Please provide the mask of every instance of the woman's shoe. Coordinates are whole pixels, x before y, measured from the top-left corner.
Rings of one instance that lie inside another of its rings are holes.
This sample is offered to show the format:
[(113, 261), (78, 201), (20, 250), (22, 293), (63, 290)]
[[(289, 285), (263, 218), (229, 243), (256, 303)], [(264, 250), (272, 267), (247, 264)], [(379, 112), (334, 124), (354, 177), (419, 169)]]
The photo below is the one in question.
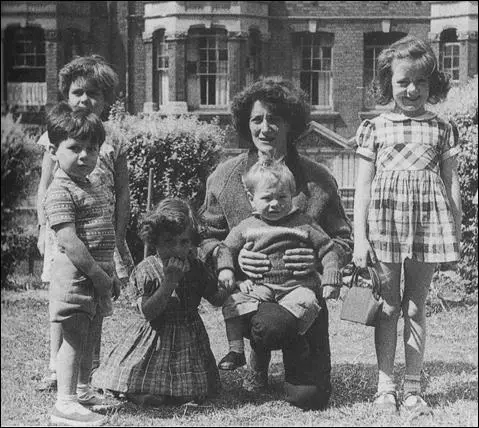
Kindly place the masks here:
[(386, 391), (376, 393), (375, 398), (373, 403), (375, 408), (383, 412), (393, 414), (398, 412), (397, 395), (395, 391)]
[(245, 365), (246, 361), (245, 354), (243, 353), (238, 353), (231, 350), (226, 356), (222, 358), (217, 367), (222, 370), (234, 370)]
[(408, 412), (412, 412), (419, 415), (423, 415), (432, 414), (432, 410), (428, 404), (417, 394), (413, 393), (406, 393), (403, 399), (402, 404), (402, 408)]

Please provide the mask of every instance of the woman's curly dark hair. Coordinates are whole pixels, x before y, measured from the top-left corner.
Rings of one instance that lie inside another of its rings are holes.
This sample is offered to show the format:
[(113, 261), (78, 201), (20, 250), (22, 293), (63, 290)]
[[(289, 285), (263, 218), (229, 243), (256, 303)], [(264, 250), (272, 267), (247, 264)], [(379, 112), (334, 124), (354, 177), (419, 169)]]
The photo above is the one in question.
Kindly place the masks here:
[(281, 116), (290, 126), (290, 131), (288, 137), (288, 145), (292, 145), (299, 135), (307, 129), (310, 118), (310, 108), (307, 96), (303, 91), (295, 87), (292, 82), (279, 76), (273, 76), (271, 77), (265, 77), (255, 82), (236, 95), (232, 101), (231, 109), (234, 126), (240, 136), (250, 143), (253, 146), (252, 138), (249, 127), (250, 116), (253, 106), (256, 101), (260, 101), (270, 108), (272, 113)]
[(400, 59), (409, 58), (420, 62), (429, 78), (429, 95), (428, 102), (434, 104), (445, 99), (450, 88), (449, 80), (449, 76), (438, 69), (438, 63), (437, 58), (429, 44), (422, 40), (412, 36), (406, 36), (382, 51), (378, 58), (378, 74), (372, 85), (372, 91), (375, 98), (378, 103), (384, 105), (388, 104), (393, 98), (392, 91), (392, 72), (391, 65), (394, 59)]
[(200, 225), (196, 215), (189, 204), (185, 201), (179, 198), (172, 198), (166, 198), (159, 202), (155, 209), (145, 215), (140, 227), (139, 235), (143, 242), (154, 247), (158, 243), (158, 239), (167, 234), (175, 236), (182, 234), (190, 225), (192, 232), (192, 242), (196, 247), (201, 241)]

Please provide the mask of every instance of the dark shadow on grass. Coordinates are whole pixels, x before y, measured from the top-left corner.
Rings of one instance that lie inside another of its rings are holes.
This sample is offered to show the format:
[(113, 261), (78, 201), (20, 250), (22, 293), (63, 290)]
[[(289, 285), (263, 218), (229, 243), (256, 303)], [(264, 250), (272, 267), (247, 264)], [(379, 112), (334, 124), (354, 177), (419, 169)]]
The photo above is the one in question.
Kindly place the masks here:
[[(332, 374), (332, 382), (333, 390), (330, 402), (330, 407), (336, 407), (349, 406), (356, 403), (371, 402), (376, 391), (377, 385), (377, 365), (358, 363), (356, 364), (341, 364), (333, 365)], [(423, 383), (424, 397), (433, 407), (461, 400), (477, 400), (478, 392), (478, 381), (459, 381), (449, 385), (440, 393), (428, 394), (427, 384), (435, 377), (440, 377), (444, 375), (456, 375), (457, 378), (464, 373), (470, 374), (477, 379), (477, 365), (464, 362), (453, 362), (434, 361), (425, 363), (423, 371)], [(403, 364), (396, 364), (394, 372), (395, 381), (399, 391), (401, 392), (405, 369)]]
[(283, 389), (283, 365), (279, 363), (270, 364), (268, 388), (266, 390), (256, 393), (246, 391), (241, 386), (247, 372), (246, 368), (241, 368), (234, 371), (220, 371), (222, 388), (217, 397), (210, 398), (201, 405), (163, 405), (159, 407), (145, 407), (139, 406), (130, 402), (125, 402), (117, 412), (134, 416), (138, 415), (155, 418), (164, 419), (176, 418), (198, 413), (207, 414), (211, 412), (216, 412), (220, 409), (236, 409), (249, 404), (259, 405), (274, 401), (282, 400), (284, 396)]

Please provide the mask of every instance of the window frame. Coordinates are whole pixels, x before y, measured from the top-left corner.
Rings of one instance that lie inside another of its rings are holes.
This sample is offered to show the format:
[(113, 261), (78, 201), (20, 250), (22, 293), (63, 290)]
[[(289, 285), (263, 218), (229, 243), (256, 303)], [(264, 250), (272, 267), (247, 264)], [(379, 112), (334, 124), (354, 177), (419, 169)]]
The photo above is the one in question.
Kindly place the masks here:
[[(303, 33), (299, 34), (299, 86), (305, 91), (309, 98), (311, 107), (316, 110), (331, 110), (333, 107), (333, 95), (334, 75), (333, 71), (334, 45), (334, 33), (319, 32), (317, 33)], [(329, 92), (321, 97), (319, 86), (320, 75), (324, 75), (328, 80)], [(309, 75), (309, 87), (305, 88), (303, 84), (305, 75)], [(317, 75), (317, 93), (313, 94), (315, 82), (313, 77)], [(329, 68), (324, 69), (325, 60), (329, 61)], [(329, 37), (332, 39), (330, 43), (324, 42), (325, 37)], [(318, 102), (327, 97), (328, 102), (324, 104)], [(324, 55), (325, 49), (329, 49), (329, 57)], [(305, 63), (309, 61), (309, 67), (304, 67)], [(308, 56), (303, 55), (309, 49)], [(315, 103), (317, 97), (318, 103)]]

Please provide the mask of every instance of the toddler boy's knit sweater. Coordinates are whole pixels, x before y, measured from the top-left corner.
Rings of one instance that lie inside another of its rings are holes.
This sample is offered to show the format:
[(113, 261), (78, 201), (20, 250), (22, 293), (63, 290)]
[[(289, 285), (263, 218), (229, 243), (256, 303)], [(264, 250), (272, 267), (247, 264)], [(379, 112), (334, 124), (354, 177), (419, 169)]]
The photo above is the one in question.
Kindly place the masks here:
[[(283, 257), (286, 250), (303, 247), (308, 248), (313, 248), (322, 266), (321, 285), (328, 285), (339, 286), (343, 283), (340, 268), (340, 256), (334, 251), (335, 247), (331, 239), (322, 228), (312, 222), (310, 217), (296, 210), (278, 222), (268, 222), (254, 215), (241, 222), (238, 226), (234, 227), (220, 246), (217, 255), (217, 266), (218, 270), (226, 268), (235, 269), (235, 262), (240, 251), (246, 242), (254, 242), (251, 251), (260, 252), (267, 255), (271, 265), (271, 269), (263, 275), (265, 283), (281, 285), (287, 281), (297, 279), (290, 270), (285, 267)], [(318, 284), (316, 272), (300, 279), (307, 286), (312, 285), (311, 288)]]

